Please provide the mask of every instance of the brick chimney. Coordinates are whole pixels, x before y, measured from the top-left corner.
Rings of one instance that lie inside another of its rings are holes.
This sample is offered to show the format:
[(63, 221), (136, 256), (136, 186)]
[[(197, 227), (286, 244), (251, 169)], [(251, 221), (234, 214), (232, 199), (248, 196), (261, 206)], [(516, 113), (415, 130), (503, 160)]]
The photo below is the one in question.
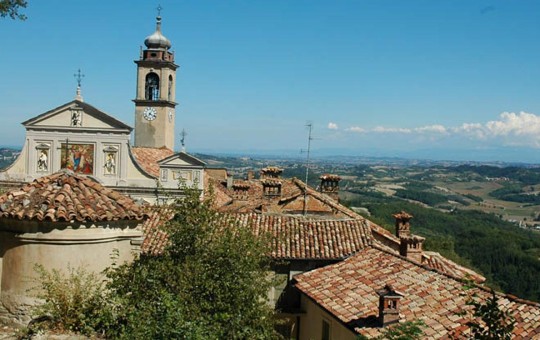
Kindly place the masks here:
[(320, 183), (319, 190), (320, 192), (328, 195), (332, 198), (337, 201), (339, 201), (339, 183), (341, 179), (341, 177), (337, 175), (331, 174), (323, 174), (320, 178), (321, 182)]
[(404, 294), (400, 292), (395, 290), (391, 285), (387, 284), (382, 290), (376, 291), (379, 296), (379, 316), (378, 314), (379, 321), (382, 327), (395, 323), (399, 322), (399, 307), (400, 301)]
[(395, 218), (395, 224), (396, 228), (395, 232), (397, 237), (399, 238), (403, 236), (409, 236), (411, 235), (410, 228), (410, 224), (409, 220), (413, 218), (413, 216), (404, 211), (391, 215)]
[(272, 167), (267, 167), (260, 170), (260, 178), (263, 179), (271, 178), (278, 179), (280, 178), (283, 171), (283, 169), (277, 167), (271, 166)]
[(400, 241), (399, 251), (401, 255), (420, 263), (422, 262), (423, 246), (423, 242), (426, 240), (423, 237), (412, 234), (410, 228), (410, 220), (413, 216), (403, 211), (399, 212), (399, 213), (392, 215), (396, 220), (396, 235)]
[(280, 197), (281, 195), (281, 187), (282, 185), (281, 180), (273, 178), (266, 178), (261, 180), (261, 181), (263, 188), (263, 196), (267, 198)]
[(425, 238), (416, 235), (412, 235), (407, 237), (400, 237), (400, 255), (404, 256), (410, 259), (420, 263), (422, 262), (423, 247), (423, 243), (425, 240)]
[(255, 174), (253, 170), (248, 170), (247, 173), (247, 180), (249, 181), (254, 179), (255, 178)]

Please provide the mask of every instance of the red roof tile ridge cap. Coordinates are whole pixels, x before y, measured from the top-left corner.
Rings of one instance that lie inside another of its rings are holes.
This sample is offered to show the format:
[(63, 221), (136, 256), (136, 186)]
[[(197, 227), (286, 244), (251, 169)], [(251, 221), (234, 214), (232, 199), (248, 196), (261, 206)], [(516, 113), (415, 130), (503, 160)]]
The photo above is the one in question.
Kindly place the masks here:
[(302, 190), (316, 198), (320, 199), (324, 203), (328, 204), (332, 207), (335, 208), (341, 212), (346, 214), (349, 216), (361, 216), (354, 212), (333, 199), (327, 195), (316, 190), (307, 185), (299, 179), (294, 177), (290, 180)]
[(397, 253), (393, 253), (390, 251), (382, 247), (375, 243), (369, 246), (392, 256), (396, 257), (413, 264), (417, 266), (436, 273), (442, 275), (459, 282), (462, 283), (465, 281), (461, 278), (451, 274), (443, 272), (437, 269), (410, 259)]

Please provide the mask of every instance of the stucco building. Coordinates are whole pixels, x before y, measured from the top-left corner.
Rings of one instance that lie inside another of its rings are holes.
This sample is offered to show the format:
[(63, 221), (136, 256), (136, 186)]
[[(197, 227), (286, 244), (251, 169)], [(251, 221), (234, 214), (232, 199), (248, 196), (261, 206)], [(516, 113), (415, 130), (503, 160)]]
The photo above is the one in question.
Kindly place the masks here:
[[(80, 82), (74, 100), (27, 120), (22, 123), (27, 132), (22, 152), (12, 165), (0, 172), (0, 185), (7, 187), (16, 187), (40, 177), (52, 174), (62, 169), (68, 169), (78, 174), (88, 176), (105, 186), (129, 195), (152, 203), (167, 197), (182, 195), (178, 184), (197, 187), (202, 190), (204, 183), (203, 171), (205, 167), (205, 163), (182, 151), (174, 152), (174, 136), (177, 104), (175, 98), (177, 68), (171, 48), (171, 42), (161, 33), (161, 17), (157, 16), (156, 31), (144, 40), (146, 49), (141, 50), (139, 59), (135, 61), (137, 68), (137, 84), (134, 102), (135, 129), (84, 101), (81, 93)], [(134, 135), (134, 146), (130, 143), (132, 131)]]

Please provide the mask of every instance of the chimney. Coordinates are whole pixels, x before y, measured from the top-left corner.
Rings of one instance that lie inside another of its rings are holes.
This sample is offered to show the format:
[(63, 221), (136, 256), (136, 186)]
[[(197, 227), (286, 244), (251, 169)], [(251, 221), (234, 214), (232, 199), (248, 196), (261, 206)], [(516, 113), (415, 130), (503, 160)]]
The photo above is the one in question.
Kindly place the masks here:
[(425, 240), (425, 238), (416, 235), (412, 235), (407, 237), (400, 237), (400, 255), (404, 256), (410, 259), (420, 263), (422, 262), (423, 248), (423, 243)]
[(255, 177), (254, 171), (252, 170), (248, 170), (247, 173), (247, 180), (249, 181), (254, 179)]
[(410, 230), (410, 225), (409, 220), (414, 217), (413, 216), (404, 211), (402, 211), (393, 215), (392, 215), (395, 219), (395, 224), (396, 228), (395, 232), (397, 237), (400, 238), (404, 236), (409, 236), (411, 235)]
[(278, 179), (280, 178), (283, 171), (283, 169), (277, 167), (271, 166), (273, 167), (268, 167), (261, 169), (260, 174), (261, 179), (265, 179), (270, 178)]
[(282, 183), (279, 179), (269, 178), (265, 178), (267, 179), (262, 179), (261, 181), (263, 188), (263, 193), (264, 197), (268, 198), (277, 197), (281, 196), (281, 187)]
[(227, 177), (227, 189), (231, 189), (233, 187), (234, 179), (232, 175)]
[(329, 196), (333, 199), (339, 202), (339, 184), (341, 177), (337, 175), (331, 174), (324, 174), (320, 177), (321, 183), (320, 181), (319, 191)]
[(382, 290), (376, 291), (379, 296), (379, 316), (378, 314), (379, 321), (382, 327), (395, 323), (399, 322), (399, 307), (400, 301), (404, 294), (400, 292), (395, 290), (391, 285), (387, 284)]
[(400, 241), (399, 249), (400, 255), (404, 256), (410, 259), (420, 263), (422, 262), (423, 248), (423, 242), (426, 240), (423, 237), (411, 234), (410, 227), (410, 220), (413, 216), (403, 211), (393, 215), (396, 220), (396, 235)]

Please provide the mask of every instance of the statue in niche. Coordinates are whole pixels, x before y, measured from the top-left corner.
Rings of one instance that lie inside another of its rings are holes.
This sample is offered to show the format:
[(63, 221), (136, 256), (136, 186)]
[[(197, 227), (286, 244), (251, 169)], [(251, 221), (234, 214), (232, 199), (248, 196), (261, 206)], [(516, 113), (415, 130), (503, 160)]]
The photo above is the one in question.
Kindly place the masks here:
[(104, 166), (106, 174), (113, 174), (116, 172), (115, 153), (111, 152), (110, 152), (106, 154), (106, 158)]
[(77, 111), (72, 111), (71, 121), (71, 125), (77, 127), (83, 126), (82, 125), (82, 121), (81, 112)]
[(37, 167), (38, 171), (48, 171), (48, 160), (47, 151), (45, 150), (41, 150), (37, 162)]

